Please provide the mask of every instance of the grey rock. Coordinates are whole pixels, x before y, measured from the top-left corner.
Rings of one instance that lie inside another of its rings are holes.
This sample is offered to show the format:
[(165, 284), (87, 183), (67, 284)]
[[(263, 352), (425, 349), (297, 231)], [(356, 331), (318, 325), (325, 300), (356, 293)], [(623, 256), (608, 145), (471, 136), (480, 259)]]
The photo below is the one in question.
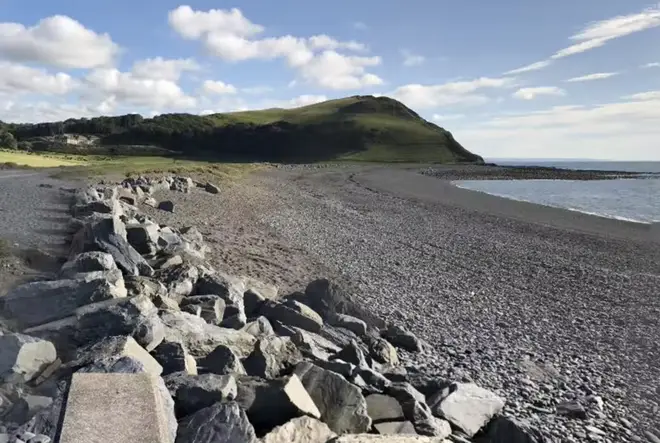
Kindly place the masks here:
[(119, 360), (128, 358), (138, 362), (144, 370), (138, 372), (147, 372), (157, 376), (161, 374), (163, 370), (162, 366), (142, 347), (130, 336), (111, 336), (105, 338), (98, 342), (83, 347), (77, 350), (75, 356), (72, 361), (66, 364), (66, 367), (73, 370), (77, 370), (89, 366), (102, 363), (102, 367), (111, 367)]
[(470, 437), (474, 435), (488, 423), (495, 415), (500, 413), (505, 403), (504, 399), (489, 391), (471, 383), (456, 383), (451, 388), (451, 393), (446, 396), (440, 394), (429, 399), (429, 403), (434, 414), (439, 417), (443, 417)]
[(351, 379), (357, 371), (357, 367), (351, 363), (345, 362), (341, 360), (334, 360), (328, 361), (319, 359), (314, 361), (314, 364), (324, 369), (335, 372), (343, 376), (348, 379)]
[(367, 368), (358, 369), (356, 372), (365, 382), (368, 386), (373, 388), (369, 390), (374, 390), (382, 392), (389, 386), (390, 386), (392, 382), (381, 374), (371, 369)]
[(411, 352), (416, 352), (421, 351), (421, 343), (417, 337), (409, 331), (401, 327), (392, 324), (390, 327), (381, 331), (381, 336), (386, 339), (395, 346), (402, 348)]
[(275, 333), (271, 324), (266, 317), (260, 316), (256, 320), (246, 323), (241, 330), (250, 334), (258, 338), (270, 335), (274, 335)]
[(149, 206), (153, 208), (157, 208), (158, 204), (157, 200), (155, 198), (151, 197), (146, 197), (143, 202), (144, 205)]
[(177, 417), (184, 417), (212, 405), (217, 402), (234, 400), (237, 395), (237, 386), (235, 378), (230, 375), (204, 374), (200, 375), (192, 375), (184, 373), (174, 373), (164, 377), (165, 383), (169, 391), (175, 402), (175, 412)]
[(150, 353), (154, 358), (163, 368), (162, 375), (167, 375), (178, 372), (182, 372), (192, 375), (197, 375), (198, 371), (197, 362), (188, 352), (182, 344), (175, 342), (162, 342)]
[(299, 417), (291, 420), (285, 424), (275, 428), (261, 439), (259, 443), (325, 443), (336, 435), (326, 424), (316, 419), (309, 417)]
[(452, 443), (451, 441), (440, 437), (426, 437), (422, 436), (399, 434), (401, 435), (388, 435), (366, 434), (360, 434), (356, 435), (348, 434), (346, 435), (342, 435), (329, 441), (328, 443)]
[(95, 252), (88, 252), (77, 255), (74, 259), (70, 260), (63, 264), (60, 273), (60, 278), (72, 278), (77, 274), (98, 271), (112, 271), (117, 269), (116, 263), (111, 255), (103, 252), (93, 251)]
[(225, 301), (217, 295), (198, 295), (196, 296), (189, 296), (182, 299), (179, 305), (181, 310), (201, 317), (209, 324), (219, 325), (222, 323), (225, 310)]
[(567, 401), (561, 403), (556, 406), (557, 414), (571, 418), (582, 419), (587, 419), (587, 413), (583, 406), (579, 402), (575, 401)]
[(266, 300), (261, 294), (252, 289), (248, 289), (244, 294), (244, 299), (245, 313), (248, 317), (258, 312), (261, 306)]
[(131, 246), (133, 246), (140, 254), (151, 254), (155, 252), (157, 248), (157, 243), (159, 236), (159, 226), (153, 223), (142, 223), (144, 224), (130, 225), (126, 225), (127, 240)]
[(287, 337), (269, 336), (261, 339), (257, 342), (253, 351), (244, 361), (244, 365), (246, 370), (249, 375), (267, 378), (277, 378), (286, 371), (292, 368), (302, 360), (302, 355), (291, 339)]
[(247, 319), (244, 304), (244, 295), (245, 289), (244, 282), (237, 278), (220, 273), (215, 273), (217, 274), (201, 276), (197, 282), (196, 293), (201, 294), (212, 294), (217, 295), (223, 299), (226, 305), (223, 322), (222, 326), (239, 329), (246, 325)]
[(178, 302), (174, 299), (164, 295), (158, 295), (152, 299), (153, 302), (156, 307), (161, 311), (165, 312), (169, 311), (176, 312), (181, 312)]
[(342, 350), (337, 345), (318, 334), (293, 326), (287, 326), (275, 321), (275, 328), (278, 335), (290, 337), (292, 340), (305, 356), (314, 360), (327, 360), (337, 353)]
[(374, 424), (385, 422), (389, 422), (404, 421), (405, 419), (402, 408), (397, 399), (386, 395), (378, 394), (373, 394), (366, 397), (367, 409), (369, 416)]
[(156, 269), (163, 270), (167, 269), (171, 267), (183, 264), (183, 258), (179, 255), (171, 255), (169, 256), (165, 256), (158, 260), (154, 266)]
[(351, 331), (360, 337), (365, 336), (367, 332), (367, 326), (365, 322), (355, 317), (344, 314), (336, 314), (332, 319), (332, 325), (335, 326), (350, 330)]
[(437, 394), (441, 391), (446, 391), (445, 396), (449, 394), (452, 383), (449, 381), (439, 376), (426, 374), (414, 371), (407, 372), (407, 378), (410, 384), (417, 390), (429, 398)]
[(367, 432), (371, 426), (371, 420), (368, 415), (366, 401), (358, 388), (336, 373), (326, 370), (307, 362), (303, 362), (296, 367), (295, 374), (301, 379), (302, 383), (321, 413), (321, 419), (337, 434)]
[(421, 435), (446, 438), (451, 432), (451, 428), (448, 422), (434, 417), (432, 411), (425, 402), (425, 396), (408, 383), (394, 383), (386, 388), (385, 392), (398, 400), (404, 413), (405, 418), (413, 423), (417, 433)]
[(278, 321), (288, 326), (293, 326), (313, 332), (319, 332), (324, 324), (321, 317), (308, 307), (295, 301), (290, 301), (286, 304), (282, 304), (275, 301), (269, 300), (263, 304), (260, 310), (260, 314), (272, 321)]
[(217, 194), (220, 192), (220, 188), (217, 186), (209, 182), (208, 181), (204, 187), (206, 191), (212, 194)]
[(319, 419), (321, 415), (314, 402), (296, 375), (274, 380), (266, 380), (258, 377), (242, 376), (237, 376), (238, 390), (237, 402), (245, 409), (251, 422), (260, 434), (264, 434), (276, 427), (284, 424), (294, 418), (307, 415)]
[(369, 350), (370, 357), (377, 362), (383, 364), (391, 366), (398, 366), (400, 363), (396, 349), (385, 339), (378, 337), (369, 337), (365, 339)]
[(125, 276), (124, 281), (128, 297), (145, 296), (153, 301), (160, 296), (167, 296), (167, 290), (161, 282), (149, 277), (139, 276)]
[(370, 365), (361, 349), (358, 346), (357, 342), (353, 341), (332, 357), (334, 359), (339, 359), (351, 363), (355, 365), (360, 369), (366, 369), (370, 368)]
[(489, 424), (483, 439), (483, 443), (550, 443), (551, 440), (544, 435), (541, 431), (524, 422), (507, 417), (497, 417)]
[(57, 354), (55, 347), (51, 342), (37, 338), (22, 334), (5, 334), (0, 337), (0, 380), (9, 383), (13, 383), (28, 382), (40, 374), (45, 368), (56, 360)]
[(361, 307), (354, 303), (352, 297), (338, 285), (333, 283), (326, 279), (320, 279), (312, 282), (306, 287), (305, 292), (302, 296), (297, 298), (297, 300), (304, 303), (320, 314), (324, 320), (331, 322), (335, 314), (346, 314), (361, 319), (371, 326), (380, 328), (384, 326), (384, 322), (367, 309)]
[(222, 375), (231, 374), (245, 375), (247, 374), (242, 362), (234, 352), (228, 347), (223, 345), (219, 345), (209, 354), (204, 358), (200, 360), (200, 368), (202, 372)]
[(399, 434), (410, 435), (417, 435), (414, 425), (409, 421), (394, 421), (390, 422), (383, 422), (374, 424), (374, 428), (378, 434), (385, 435), (395, 435)]
[(181, 263), (183, 264), (173, 266), (160, 270), (156, 273), (158, 278), (166, 287), (170, 296), (181, 301), (181, 298), (192, 294), (199, 275), (198, 268), (188, 263)]
[(201, 410), (190, 416), (185, 418), (180, 422), (175, 443), (256, 443), (256, 434), (245, 413), (237, 404), (233, 403), (217, 403)]
[(171, 200), (165, 200), (160, 202), (159, 201), (157, 208), (158, 209), (168, 212), (173, 213), (175, 205), (174, 204)]

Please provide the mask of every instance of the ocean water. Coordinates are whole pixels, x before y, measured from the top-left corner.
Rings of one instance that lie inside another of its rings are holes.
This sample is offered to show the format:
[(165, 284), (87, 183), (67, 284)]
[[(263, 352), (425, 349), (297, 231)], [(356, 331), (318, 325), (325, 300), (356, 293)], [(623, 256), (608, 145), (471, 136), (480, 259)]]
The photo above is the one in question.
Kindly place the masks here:
[[(647, 178), (645, 179), (622, 179), (591, 181), (553, 180), (478, 180), (456, 181), (455, 185), (464, 188), (484, 192), (502, 197), (583, 212), (604, 217), (619, 219), (642, 223), (653, 223), (660, 222), (660, 178)], [(573, 169), (644, 172), (649, 173), (660, 172), (660, 162), (605, 162), (583, 161), (495, 161), (499, 165), (510, 165), (550, 166)]]

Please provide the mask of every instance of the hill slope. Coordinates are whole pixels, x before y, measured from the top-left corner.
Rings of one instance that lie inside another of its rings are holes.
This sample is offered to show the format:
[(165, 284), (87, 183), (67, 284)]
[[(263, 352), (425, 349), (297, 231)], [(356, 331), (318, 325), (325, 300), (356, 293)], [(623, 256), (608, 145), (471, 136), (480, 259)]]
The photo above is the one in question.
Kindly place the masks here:
[(386, 97), (355, 96), (292, 109), (275, 109), (217, 114), (202, 116), (187, 114), (167, 114), (145, 119), (138, 115), (70, 120), (54, 123), (6, 125), (20, 142), (35, 137), (71, 133), (99, 136), (103, 145), (153, 145), (180, 152), (186, 155), (230, 159), (282, 161), (305, 161), (338, 160), (409, 162), (483, 162), (481, 158), (462, 147), (449, 132), (425, 120), (398, 101)]

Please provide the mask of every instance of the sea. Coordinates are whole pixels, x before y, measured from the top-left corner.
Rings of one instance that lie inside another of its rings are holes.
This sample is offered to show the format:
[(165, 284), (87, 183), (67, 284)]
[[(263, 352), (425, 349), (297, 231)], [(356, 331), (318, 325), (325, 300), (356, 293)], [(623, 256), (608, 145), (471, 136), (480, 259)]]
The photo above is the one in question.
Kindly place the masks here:
[[(594, 181), (552, 180), (476, 180), (454, 181), (455, 185), (462, 188), (483, 192), (501, 197), (582, 212), (598, 216), (640, 223), (660, 223), (660, 174), (655, 178), (598, 180)], [(623, 162), (583, 160), (579, 161), (569, 160), (486, 159), (499, 165), (522, 166), (539, 166), (583, 170), (595, 170), (652, 173), (660, 173), (660, 162)]]

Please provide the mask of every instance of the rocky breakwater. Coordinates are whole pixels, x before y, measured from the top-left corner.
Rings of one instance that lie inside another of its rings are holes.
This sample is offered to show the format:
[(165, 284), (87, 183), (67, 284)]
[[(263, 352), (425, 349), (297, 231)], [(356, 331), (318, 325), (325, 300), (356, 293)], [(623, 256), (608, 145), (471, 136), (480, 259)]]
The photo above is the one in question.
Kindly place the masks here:
[(533, 427), (502, 415), (507, 400), (474, 384), (425, 375), (406, 363), (405, 356), (429, 346), (401, 327), (386, 324), (352, 302), (350, 296), (329, 280), (317, 280), (293, 294), (279, 294), (276, 287), (259, 282), (256, 276), (234, 276), (205, 262), (205, 241), (194, 227), (179, 229), (161, 225), (139, 212), (142, 204), (176, 211), (173, 203), (157, 202), (152, 195), (164, 188), (186, 192), (196, 185), (217, 194), (216, 185), (195, 183), (189, 178), (172, 177), (155, 180), (141, 179), (88, 187), (77, 192), (72, 207), (74, 234), (69, 258), (55, 280), (33, 282), (16, 288), (0, 299), (5, 326), (0, 333), (0, 442), (46, 443), (51, 442), (142, 441), (180, 443), (240, 442), (283, 443), (441, 442), (528, 443), (551, 441)]

